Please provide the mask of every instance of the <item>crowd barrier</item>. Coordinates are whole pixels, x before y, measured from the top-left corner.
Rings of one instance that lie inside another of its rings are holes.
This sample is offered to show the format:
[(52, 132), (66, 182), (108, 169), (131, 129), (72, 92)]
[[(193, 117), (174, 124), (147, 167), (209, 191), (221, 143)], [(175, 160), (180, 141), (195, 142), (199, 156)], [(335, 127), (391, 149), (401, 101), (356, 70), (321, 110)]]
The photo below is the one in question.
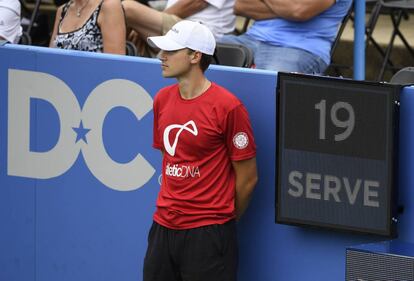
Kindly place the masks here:
[[(152, 147), (152, 101), (157, 90), (176, 81), (162, 78), (159, 62), (154, 59), (85, 53), (35, 47), (5, 45), (0, 50), (0, 281), (42, 281), (141, 280), (143, 259), (147, 243), (147, 233), (151, 223), (161, 172), (161, 154)], [(385, 239), (379, 237), (275, 224), (276, 72), (216, 66), (212, 66), (207, 72), (208, 78), (229, 89), (243, 101), (250, 114), (258, 150), (259, 181), (248, 211), (238, 224), (240, 252), (239, 281), (302, 280), (343, 280), (345, 275), (345, 247)], [(414, 243), (413, 174), (409, 172), (414, 168), (414, 88), (405, 88), (401, 95), (400, 152), (400, 202), (405, 208), (398, 225), (400, 239)]]

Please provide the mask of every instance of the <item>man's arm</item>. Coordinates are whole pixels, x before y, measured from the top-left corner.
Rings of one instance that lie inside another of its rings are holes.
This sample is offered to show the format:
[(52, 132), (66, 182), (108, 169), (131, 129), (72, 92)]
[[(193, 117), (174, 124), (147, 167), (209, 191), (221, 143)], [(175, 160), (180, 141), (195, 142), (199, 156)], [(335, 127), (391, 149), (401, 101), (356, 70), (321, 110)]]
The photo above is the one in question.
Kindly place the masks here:
[(297, 21), (305, 21), (310, 19), (318, 15), (330, 7), (335, 4), (336, 0), (263, 0), (266, 5), (278, 16), (285, 19)]
[[(122, 1), (123, 8), (124, 8), (127, 25), (138, 33), (140, 38), (146, 38), (150, 36), (157, 36), (161, 35), (163, 20), (162, 12), (132, 0)], [(194, 14), (197, 12), (202, 10), (208, 6), (208, 3), (203, 0), (179, 0), (172, 6), (164, 10), (164, 12), (175, 15), (181, 18), (185, 18)]]
[(254, 19), (255, 20), (260, 20), (274, 18), (278, 16), (261, 0), (236, 0), (234, 7), (234, 14)]
[(336, 0), (236, 0), (234, 10), (235, 14), (252, 18), (258, 20), (280, 17), (285, 19), (299, 21), (305, 21), (310, 19), (324, 11), (334, 4)]
[(247, 208), (254, 188), (256, 184), (258, 179), (257, 174), (256, 162), (256, 158), (251, 158), (251, 159), (239, 161), (232, 161), (232, 165), (235, 171), (236, 177), (235, 205), (236, 213), (236, 219), (239, 220), (242, 215)]
[(171, 14), (173, 14), (183, 19), (188, 17), (204, 9), (209, 5), (206, 1), (202, 0), (181, 0), (179, 1), (178, 1), (173, 5), (164, 10), (164, 12)]

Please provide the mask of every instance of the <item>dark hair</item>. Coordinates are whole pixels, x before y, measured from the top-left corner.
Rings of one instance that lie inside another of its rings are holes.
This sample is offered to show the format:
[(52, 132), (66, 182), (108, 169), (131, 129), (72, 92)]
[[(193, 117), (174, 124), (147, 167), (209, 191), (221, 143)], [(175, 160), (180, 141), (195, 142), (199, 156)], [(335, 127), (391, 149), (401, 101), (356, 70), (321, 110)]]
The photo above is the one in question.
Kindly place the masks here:
[[(205, 72), (211, 63), (213, 59), (213, 55), (208, 55), (204, 53), (200, 53), (202, 54), (200, 62), (200, 67), (203, 73), (204, 72)], [(189, 52), (195, 52), (195, 51), (189, 48), (188, 47)]]
[(202, 53), (202, 56), (200, 62), (200, 67), (203, 72), (205, 72), (211, 63), (213, 58), (213, 56), (211, 55), (209, 55)]

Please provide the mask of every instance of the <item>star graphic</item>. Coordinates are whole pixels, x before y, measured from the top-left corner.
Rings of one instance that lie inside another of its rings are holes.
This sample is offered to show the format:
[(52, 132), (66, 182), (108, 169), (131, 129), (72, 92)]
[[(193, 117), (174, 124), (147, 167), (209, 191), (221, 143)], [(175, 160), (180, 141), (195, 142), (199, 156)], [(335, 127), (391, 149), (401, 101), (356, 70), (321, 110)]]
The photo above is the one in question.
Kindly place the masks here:
[(83, 127), (83, 124), (81, 120), (80, 123), (79, 127), (72, 127), (72, 128), (76, 133), (77, 135), (75, 143), (82, 139), (85, 143), (87, 143), (86, 134), (92, 129), (87, 129)]

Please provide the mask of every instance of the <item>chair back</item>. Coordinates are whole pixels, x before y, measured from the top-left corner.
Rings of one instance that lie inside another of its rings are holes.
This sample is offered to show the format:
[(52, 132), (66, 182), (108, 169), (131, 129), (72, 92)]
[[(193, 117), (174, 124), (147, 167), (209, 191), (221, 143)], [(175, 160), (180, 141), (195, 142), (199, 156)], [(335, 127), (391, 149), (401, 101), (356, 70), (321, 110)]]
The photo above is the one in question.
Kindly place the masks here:
[(30, 35), (25, 31), (23, 31), (22, 35), (19, 40), (19, 43), (17, 44), (24, 45), (30, 45), (32, 44), (32, 40)]
[(331, 50), (330, 53), (331, 57), (332, 57), (334, 53), (339, 42), (343, 32), (350, 18), (351, 20), (352, 16), (352, 15), (354, 11), (354, 4), (353, 1), (348, 11), (342, 20), (340, 25), (337, 31), (337, 34), (331, 46)]
[(126, 41), (126, 55), (129, 56), (137, 56), (138, 54), (137, 48), (136, 48), (135, 44), (134, 44), (130, 41)]
[(325, 71), (325, 73), (334, 73), (334, 75), (338, 76), (342, 75), (339, 73), (341, 73), (340, 69), (342, 68), (349, 69), (352, 67), (347, 65), (342, 65), (335, 63), (334, 59), (334, 55), (339, 43), (344, 30), (349, 20), (353, 20), (354, 3), (353, 1), (346, 15), (343, 18), (340, 25), (339, 26), (334, 41), (332, 42), (330, 52), (331, 62), (330, 64)]
[(229, 66), (242, 67), (250, 68), (253, 64), (253, 52), (248, 48), (242, 45), (235, 44), (231, 44), (217, 43), (216, 48), (216, 52), (213, 58), (213, 64), (225, 65)]
[(414, 67), (407, 67), (403, 68), (393, 75), (390, 81), (391, 84), (406, 85), (414, 85)]

